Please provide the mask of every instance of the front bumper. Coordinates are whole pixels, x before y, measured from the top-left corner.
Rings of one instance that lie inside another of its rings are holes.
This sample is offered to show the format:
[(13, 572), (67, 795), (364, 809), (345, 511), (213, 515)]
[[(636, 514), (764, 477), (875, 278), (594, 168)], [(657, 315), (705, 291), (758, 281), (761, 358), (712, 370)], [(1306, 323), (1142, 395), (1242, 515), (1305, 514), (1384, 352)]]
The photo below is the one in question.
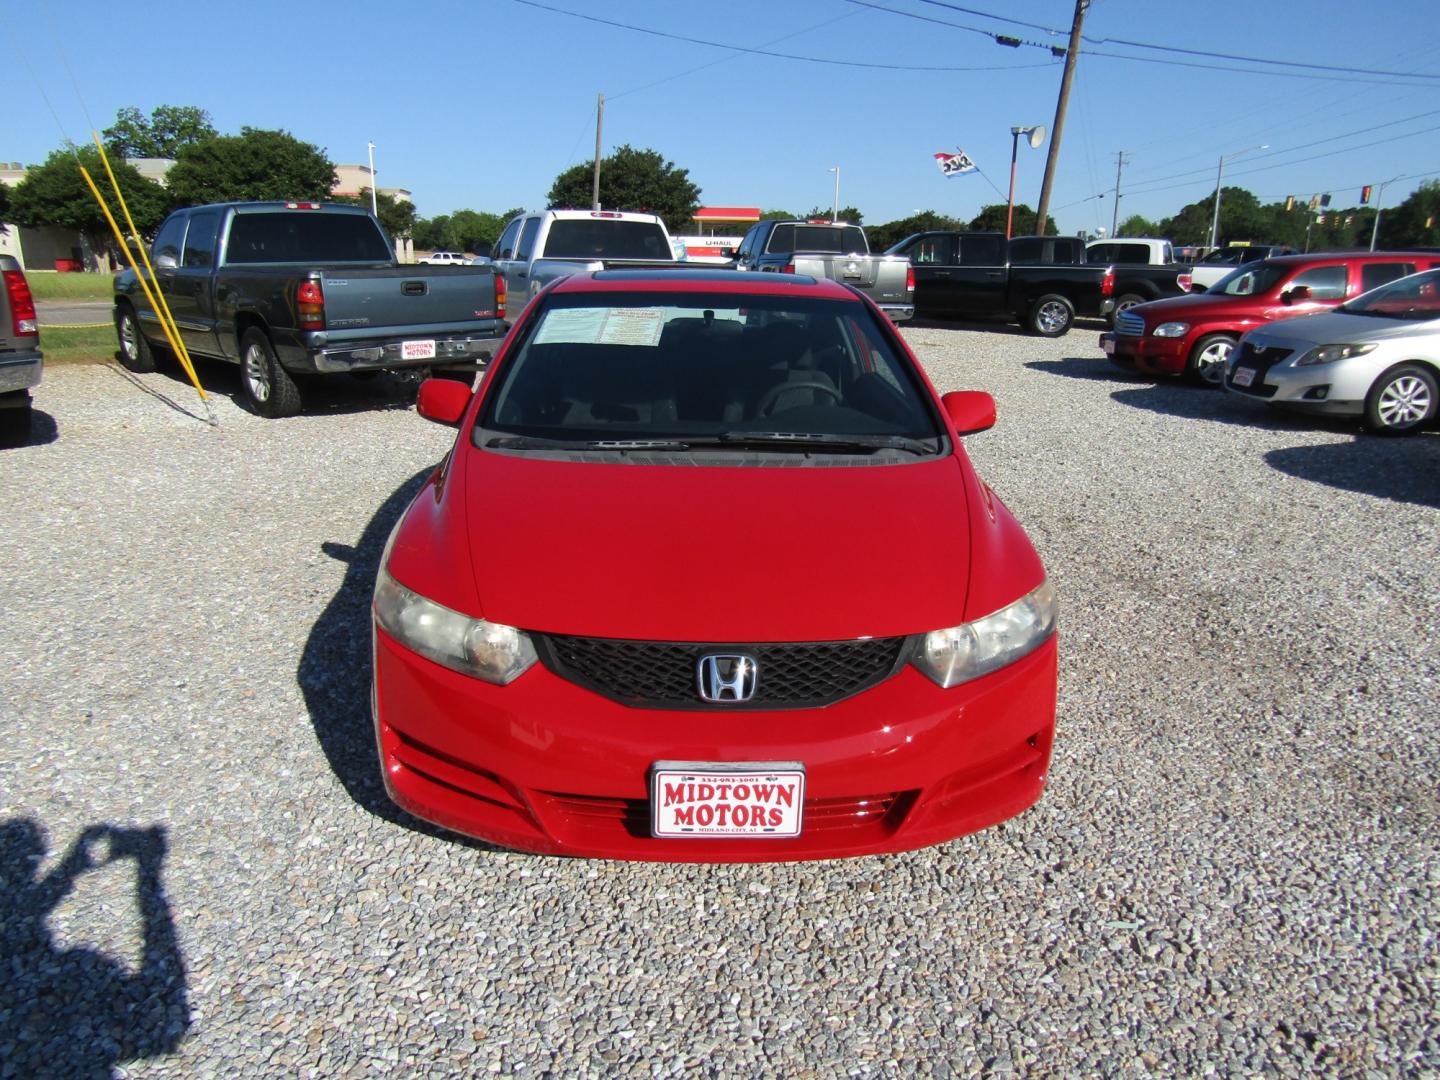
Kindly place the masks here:
[(0, 394), (4, 394), (27, 390), (39, 384), (42, 379), (43, 358), (41, 352), (37, 349), (32, 350), (0, 354)]
[(1188, 338), (1156, 338), (1148, 336), (1123, 335), (1112, 332), (1100, 334), (1099, 343), (1111, 361), (1122, 367), (1158, 374), (1180, 374), (1184, 372), (1189, 354)]
[[(1257, 359), (1247, 346), (1235, 351), (1227, 367), (1223, 384), (1226, 391), (1283, 408), (1325, 415), (1352, 417), (1364, 415), (1365, 399), (1374, 380), (1393, 360), (1372, 354), (1330, 364), (1293, 366), (1293, 352), (1277, 363), (1266, 363)], [(1236, 383), (1236, 375), (1242, 368), (1249, 372), (1249, 384)]]
[(915, 312), (913, 304), (898, 305), (892, 304), (878, 304), (879, 308), (889, 318), (892, 323), (898, 323), (913, 319)]
[[(758, 712), (632, 709), (567, 681), (538, 664), (505, 688), (452, 672), (405, 649), (376, 628), (374, 716), (384, 781), (392, 800), (421, 819), (504, 846), (539, 853), (645, 860), (701, 862), (775, 861), (853, 856), (913, 849), (953, 839), (1012, 817), (1036, 803), (1044, 789), (1054, 732), (1057, 674), (1056, 638), (1012, 666), (946, 691), (909, 665), (868, 691), (824, 708)], [(657, 839), (650, 836), (648, 774), (660, 760), (719, 762), (799, 761), (807, 772), (801, 836), (787, 839), (715, 838)]]

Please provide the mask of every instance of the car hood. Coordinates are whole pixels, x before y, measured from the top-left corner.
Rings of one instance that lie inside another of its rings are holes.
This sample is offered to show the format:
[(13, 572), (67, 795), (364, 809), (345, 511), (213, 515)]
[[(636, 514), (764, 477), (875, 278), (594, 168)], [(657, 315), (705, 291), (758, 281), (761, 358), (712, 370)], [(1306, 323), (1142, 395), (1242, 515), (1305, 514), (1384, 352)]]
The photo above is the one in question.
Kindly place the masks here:
[(1247, 341), (1274, 345), (1289, 345), (1296, 347), (1422, 337), (1440, 338), (1440, 320), (1401, 320), (1362, 315), (1351, 315), (1332, 312), (1297, 318), (1278, 325), (1258, 329), (1247, 334)]
[(1209, 318), (1221, 318), (1240, 313), (1252, 313), (1258, 308), (1270, 307), (1274, 302), (1263, 296), (1234, 297), (1206, 294), (1190, 294), (1147, 302), (1134, 311), (1143, 316), (1149, 327), (1168, 321), (1193, 321)]
[(956, 456), (899, 465), (831, 466), (825, 464), (727, 467), (558, 461), (480, 451), (467, 454), (463, 491), (479, 607), (484, 618), (541, 632), (655, 640), (730, 642), (841, 640), (933, 630), (963, 622), (971, 549), (964, 466)]

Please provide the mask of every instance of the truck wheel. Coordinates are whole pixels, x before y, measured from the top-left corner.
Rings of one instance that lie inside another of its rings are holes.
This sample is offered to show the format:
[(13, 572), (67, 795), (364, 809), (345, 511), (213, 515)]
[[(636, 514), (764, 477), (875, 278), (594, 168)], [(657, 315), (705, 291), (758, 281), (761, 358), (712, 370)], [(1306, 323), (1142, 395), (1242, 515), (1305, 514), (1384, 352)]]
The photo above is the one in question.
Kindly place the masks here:
[(1194, 382), (1218, 388), (1222, 385), (1228, 359), (1236, 343), (1235, 338), (1222, 334), (1213, 334), (1202, 337), (1192, 350), (1186, 370), (1187, 376)]
[[(31, 402), (28, 390), (22, 390), (14, 394), (16, 400), (22, 403), (12, 406), (0, 402), (0, 447), (9, 448), (22, 446), (29, 441), (31, 429)], [(0, 397), (9, 398), (10, 393)]]
[(1032, 308), (1027, 321), (1028, 328), (1034, 333), (1047, 337), (1060, 337), (1068, 331), (1074, 320), (1074, 308), (1065, 297), (1053, 294), (1040, 297)]
[(1364, 419), (1366, 427), (1374, 433), (1389, 435), (1408, 435), (1417, 431), (1437, 415), (1437, 381), (1435, 375), (1421, 364), (1408, 363), (1399, 365), (1383, 373), (1375, 382), (1366, 397)]
[(244, 397), (258, 415), (268, 418), (278, 418), (296, 415), (301, 409), (301, 397), (295, 382), (280, 364), (267, 334), (258, 327), (251, 327), (244, 332), (241, 341), (241, 384)]
[(1115, 300), (1115, 305), (1110, 317), (1110, 326), (1113, 328), (1120, 313), (1145, 302), (1147, 298), (1134, 294), (1125, 294)]
[(137, 373), (149, 373), (156, 371), (156, 362), (153, 348), (145, 337), (133, 308), (126, 304), (121, 304), (115, 316), (121, 364), (129, 371)]

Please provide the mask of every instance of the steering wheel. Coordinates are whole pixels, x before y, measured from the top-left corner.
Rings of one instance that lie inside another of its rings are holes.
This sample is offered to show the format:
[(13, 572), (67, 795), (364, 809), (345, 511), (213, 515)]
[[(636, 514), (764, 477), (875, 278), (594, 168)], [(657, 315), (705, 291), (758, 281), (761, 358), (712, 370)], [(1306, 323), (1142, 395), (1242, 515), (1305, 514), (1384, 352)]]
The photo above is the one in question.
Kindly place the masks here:
[(755, 413), (756, 417), (768, 415), (770, 410), (785, 392), (798, 389), (810, 389), (820, 391), (830, 396), (833, 404), (838, 404), (841, 399), (840, 393), (829, 381), (809, 380), (799, 380), (777, 384), (766, 391), (757, 403)]

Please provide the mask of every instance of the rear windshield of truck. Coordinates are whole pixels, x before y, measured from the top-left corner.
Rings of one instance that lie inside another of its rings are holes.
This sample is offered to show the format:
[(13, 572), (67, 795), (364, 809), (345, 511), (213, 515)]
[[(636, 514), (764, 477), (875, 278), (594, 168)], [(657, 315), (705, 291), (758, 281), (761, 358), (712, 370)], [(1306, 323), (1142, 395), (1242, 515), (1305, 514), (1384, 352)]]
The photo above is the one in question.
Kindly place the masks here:
[(226, 264), (299, 263), (392, 262), (393, 254), (383, 235), (369, 217), (355, 214), (332, 214), (316, 211), (297, 210), (268, 213), (240, 213), (233, 217), (225, 258)]
[(563, 219), (552, 221), (543, 257), (587, 260), (604, 259), (673, 260), (673, 253), (663, 230), (657, 223), (608, 219)]
[(781, 224), (775, 227), (767, 248), (768, 254), (809, 253), (820, 253), (869, 254), (869, 249), (863, 230), (856, 226), (802, 225)]

